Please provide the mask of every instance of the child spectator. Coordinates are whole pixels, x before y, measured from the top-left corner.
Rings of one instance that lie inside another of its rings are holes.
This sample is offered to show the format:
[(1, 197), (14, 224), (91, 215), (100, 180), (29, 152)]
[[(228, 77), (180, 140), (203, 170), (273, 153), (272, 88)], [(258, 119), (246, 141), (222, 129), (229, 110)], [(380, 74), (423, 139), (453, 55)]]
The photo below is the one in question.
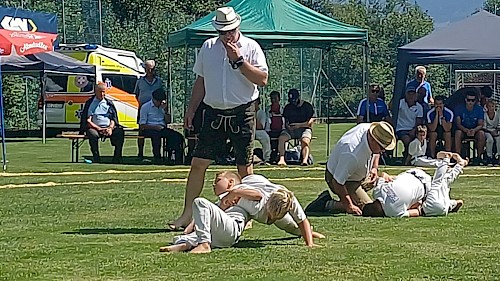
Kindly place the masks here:
[[(486, 111), (484, 114), (484, 126), (486, 141), (486, 147), (487, 159), (486, 159), (488, 166), (498, 163), (496, 158), (500, 155), (500, 136), (499, 132), (500, 118), (500, 114), (496, 114), (496, 104), (490, 100), (486, 102)], [(496, 140), (496, 154), (494, 158), (493, 154), (493, 145)]]

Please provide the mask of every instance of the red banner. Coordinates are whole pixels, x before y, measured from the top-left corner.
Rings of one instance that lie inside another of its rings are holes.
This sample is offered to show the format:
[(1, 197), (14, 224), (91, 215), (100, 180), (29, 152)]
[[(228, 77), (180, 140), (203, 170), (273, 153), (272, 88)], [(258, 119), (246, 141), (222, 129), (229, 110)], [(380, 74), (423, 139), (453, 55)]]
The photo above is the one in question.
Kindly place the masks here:
[(26, 55), (38, 53), (43, 52), (53, 51), (53, 44), (57, 37), (57, 34), (53, 34), (38, 32), (12, 31), (3, 29), (0, 29), (0, 55), (8, 55), (13, 54), (13, 50), (18, 55)]

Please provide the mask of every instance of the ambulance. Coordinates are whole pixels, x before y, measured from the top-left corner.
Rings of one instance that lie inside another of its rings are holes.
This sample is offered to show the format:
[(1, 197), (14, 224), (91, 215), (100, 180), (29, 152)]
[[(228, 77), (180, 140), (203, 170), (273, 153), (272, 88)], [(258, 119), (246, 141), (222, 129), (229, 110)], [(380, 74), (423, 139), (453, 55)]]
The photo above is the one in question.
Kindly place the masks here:
[[(106, 96), (114, 102), (118, 112), (118, 117), (121, 125), (129, 129), (138, 129), (136, 122), (138, 104), (134, 92), (136, 82), (145, 72), (142, 60), (138, 58), (134, 52), (124, 50), (108, 48), (99, 45), (89, 44), (60, 44), (56, 51), (73, 58), (96, 66), (96, 77), (78, 76), (79, 75), (48, 74), (46, 78), (45, 89), (46, 115), (46, 125), (48, 129), (60, 130), (65, 129), (78, 129), (81, 115), (85, 103), (93, 94), (94, 81), (106, 83), (107, 88)], [(41, 96), (38, 104), (39, 112), (38, 125), (42, 127), (43, 100)]]

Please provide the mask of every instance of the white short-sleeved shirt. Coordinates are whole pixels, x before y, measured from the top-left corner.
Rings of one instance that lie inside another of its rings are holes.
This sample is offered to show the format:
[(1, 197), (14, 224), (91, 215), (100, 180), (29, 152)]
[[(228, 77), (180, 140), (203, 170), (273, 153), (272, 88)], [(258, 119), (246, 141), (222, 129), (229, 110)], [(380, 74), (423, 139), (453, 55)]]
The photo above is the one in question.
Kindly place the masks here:
[(416, 140), (415, 138), (409, 145), (408, 152), (412, 157), (416, 157), (425, 156), (427, 148), (427, 142), (428, 141), (424, 140), (423, 145), (417, 137)]
[(483, 128), (489, 131), (494, 131), (498, 129), (500, 124), (500, 113), (496, 112), (495, 111), (495, 115), (493, 119), (490, 119), (487, 113), (485, 111), (484, 116), (484, 123)]
[(140, 105), (144, 105), (148, 101), (152, 100), (152, 93), (156, 90), (162, 87), (162, 81), (157, 75), (151, 82), (147, 80), (145, 76), (144, 76), (137, 80), (134, 91), (136, 95)]
[[(417, 202), (423, 199), (425, 192), (424, 186), (421, 181), (411, 174), (407, 172), (403, 172), (394, 178), (392, 182), (385, 182), (383, 179), (379, 179), (379, 183), (373, 190), (373, 198), (380, 201), (385, 214), (388, 217), (408, 217), (409, 215), (408, 208)], [(424, 171), (417, 172), (417, 169), (412, 169), (420, 176), (424, 177), (426, 182), (430, 183), (430, 177)]]
[(405, 99), (401, 99), (399, 105), (398, 119), (397, 120), (396, 132), (406, 130), (411, 130), (415, 128), (416, 124), (416, 118), (423, 118), (423, 106), (418, 103), (410, 107), (408, 105)]
[(368, 131), (370, 127), (371, 123), (362, 123), (347, 131), (339, 140), (331, 153), (327, 162), (327, 168), (337, 182), (342, 185), (347, 181), (360, 181), (366, 177), (372, 153), (368, 143)]
[[(268, 217), (265, 209), (265, 205), (271, 194), (279, 189), (287, 189), (283, 186), (272, 183), (266, 178), (260, 175), (253, 174), (247, 176), (242, 179), (242, 183), (238, 188), (250, 188), (258, 190), (262, 193), (263, 197), (260, 201), (252, 201), (241, 198), (237, 205), (239, 206), (249, 213), (251, 218), (261, 223), (267, 224)], [(294, 197), (291, 208), (289, 212), (294, 221), (298, 224), (305, 220), (307, 218), (298, 200)]]
[[(219, 109), (230, 109), (248, 103), (257, 99), (259, 95), (257, 85), (251, 82), (241, 73), (240, 69), (233, 69), (228, 58), (226, 49), (219, 38), (217, 37), (206, 40), (203, 44), (197, 56), (193, 71), (199, 76), (204, 77), (205, 95), (203, 101), (212, 108)], [(262, 71), (268, 73), (268, 68), (264, 54), (259, 44), (255, 41), (240, 34), (239, 41), (235, 43), (239, 48), (241, 56), (248, 62)]]
[(157, 125), (166, 126), (165, 117), (165, 111), (163, 108), (155, 106), (152, 100), (150, 100), (150, 101), (146, 103), (141, 107), (139, 124), (142, 125)]

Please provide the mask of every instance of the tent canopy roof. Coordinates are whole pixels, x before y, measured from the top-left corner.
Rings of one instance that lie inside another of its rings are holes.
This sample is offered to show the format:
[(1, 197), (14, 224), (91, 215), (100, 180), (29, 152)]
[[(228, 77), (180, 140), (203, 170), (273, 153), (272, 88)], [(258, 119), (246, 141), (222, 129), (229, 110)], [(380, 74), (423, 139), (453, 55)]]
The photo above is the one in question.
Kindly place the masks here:
[(399, 48), (398, 56), (409, 63), (460, 63), (477, 62), (478, 60), (489, 61), (500, 61), (500, 17), (485, 11), (481, 11), (461, 21), (437, 29), (430, 34), (411, 43)]
[[(293, 0), (232, 0), (225, 5), (232, 6), (242, 19), (240, 28), (243, 34), (259, 42), (263, 48), (268, 49), (275, 47), (303, 47), (326, 48), (334, 44), (361, 44), (368, 41), (368, 31), (335, 20), (308, 8)], [(168, 35), (168, 47), (177, 47), (186, 46), (193, 47), (199, 47), (207, 39), (218, 35), (210, 22), (215, 15), (215, 11), (182, 29)]]
[(23, 56), (15, 55), (0, 57), (0, 63), (2, 72), (40, 72), (45, 71), (49, 72), (70, 73), (74, 74), (95, 75), (95, 66), (77, 60), (57, 52), (53, 52), (40, 53)]

